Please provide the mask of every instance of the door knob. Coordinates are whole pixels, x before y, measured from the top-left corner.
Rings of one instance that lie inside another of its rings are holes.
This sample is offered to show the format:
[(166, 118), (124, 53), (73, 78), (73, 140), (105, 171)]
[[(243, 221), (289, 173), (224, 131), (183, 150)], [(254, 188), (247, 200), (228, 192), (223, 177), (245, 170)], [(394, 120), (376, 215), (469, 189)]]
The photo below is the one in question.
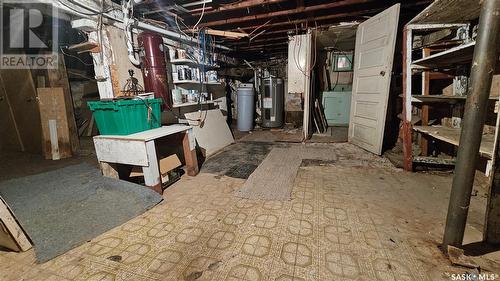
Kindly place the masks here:
[(384, 71), (380, 71), (380, 75), (383, 76), (385, 76), (386, 72)]

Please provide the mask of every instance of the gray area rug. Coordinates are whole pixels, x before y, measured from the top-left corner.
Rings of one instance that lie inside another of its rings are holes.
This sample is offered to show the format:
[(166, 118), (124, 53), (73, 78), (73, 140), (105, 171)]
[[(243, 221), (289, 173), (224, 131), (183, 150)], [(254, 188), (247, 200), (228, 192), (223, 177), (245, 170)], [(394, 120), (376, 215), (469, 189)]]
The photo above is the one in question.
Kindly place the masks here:
[(277, 200), (289, 200), (291, 195), (296, 174), (304, 159), (322, 160), (329, 161), (335, 161), (338, 157), (334, 148), (326, 146), (290, 145), (286, 148), (278, 147), (273, 148), (269, 154), (248, 178), (240, 190), (235, 191), (235, 196), (250, 199)]
[(202, 166), (201, 172), (227, 176), (230, 177), (243, 179), (247, 179), (268, 155), (274, 145), (272, 144), (245, 142), (240, 142), (227, 146), (219, 153), (209, 158)]
[(34, 244), (37, 262), (43, 263), (78, 246), (115, 227), (122, 224), (146, 211), (160, 202), (162, 198), (159, 194), (145, 187), (124, 181), (103, 177), (98, 169), (88, 164), (83, 163), (35, 175), (0, 182), (0, 194), (9, 205)]

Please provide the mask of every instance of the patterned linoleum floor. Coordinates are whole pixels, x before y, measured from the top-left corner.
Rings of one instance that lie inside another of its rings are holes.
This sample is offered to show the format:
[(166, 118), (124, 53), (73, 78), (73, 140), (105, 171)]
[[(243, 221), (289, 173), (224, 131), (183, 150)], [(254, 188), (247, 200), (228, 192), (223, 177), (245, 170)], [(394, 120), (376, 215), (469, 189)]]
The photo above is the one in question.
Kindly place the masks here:
[(45, 264), (35, 265), (32, 251), (20, 254), (0, 252), (0, 280), (248, 280), (337, 280), (341, 281), (354, 280), (364, 281), (373, 280), (393, 281), (400, 280), (450, 280), (446, 273), (455, 271), (440, 254), (430, 232), (440, 228), (443, 213), (441, 203), (427, 202), (428, 210), (419, 210), (420, 195), (412, 193), (417, 187), (429, 192), (434, 188), (430, 185), (449, 184), (449, 177), (433, 177), (429, 184), (421, 178), (391, 168), (348, 162), (340, 165), (317, 167), (313, 166), (301, 167), (295, 180), (291, 201), (266, 201), (237, 198), (232, 194), (243, 185), (244, 180), (205, 174), (192, 178), (186, 177), (165, 192), (165, 201), (141, 216)]

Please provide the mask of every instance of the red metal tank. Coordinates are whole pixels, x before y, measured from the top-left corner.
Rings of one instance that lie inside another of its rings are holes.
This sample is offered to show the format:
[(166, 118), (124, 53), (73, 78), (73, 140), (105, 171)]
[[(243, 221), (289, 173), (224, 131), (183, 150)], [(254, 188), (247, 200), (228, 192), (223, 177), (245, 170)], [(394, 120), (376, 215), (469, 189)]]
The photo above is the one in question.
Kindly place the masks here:
[(144, 86), (146, 92), (154, 92), (154, 96), (157, 98), (162, 98), (164, 102), (161, 110), (170, 110), (172, 105), (171, 97), (168, 84), (167, 75), (167, 71), (165, 49), (162, 37), (156, 33), (150, 32), (143, 32), (138, 35), (138, 42), (141, 50), (140, 54), (142, 71), (143, 72)]

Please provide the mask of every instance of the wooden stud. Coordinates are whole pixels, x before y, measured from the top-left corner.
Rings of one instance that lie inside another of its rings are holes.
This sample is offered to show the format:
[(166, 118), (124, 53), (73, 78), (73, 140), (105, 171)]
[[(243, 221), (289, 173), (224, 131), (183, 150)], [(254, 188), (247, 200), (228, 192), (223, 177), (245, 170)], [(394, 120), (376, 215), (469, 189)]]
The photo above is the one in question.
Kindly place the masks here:
[(402, 133), (403, 139), (404, 169), (407, 171), (412, 171), (413, 167), (412, 158), (412, 127), (411, 120), (412, 114), (411, 110), (412, 106), (411, 102), (412, 86), (411, 88), (412, 82), (411, 62), (412, 56), (411, 57), (412, 47), (412, 30), (405, 26), (403, 33), (403, 81), (402, 85), (403, 91), (403, 110), (402, 114), (403, 116)]
[[(430, 72), (428, 71), (423, 71), (422, 74), (422, 95), (427, 96), (425, 95), (429, 95), (430, 87), (429, 83), (430, 81)], [(429, 106), (427, 105), (423, 105), (421, 111), (421, 120), (422, 126), (428, 126), (429, 122)], [(428, 156), (428, 140), (426, 136), (422, 135), (421, 136), (420, 144), (421, 150), (421, 155), (424, 156)], [(422, 53), (423, 57), (427, 57), (430, 56), (430, 49), (425, 47), (422, 51)]]
[(199, 170), (197, 158), (196, 153), (195, 142), (195, 138), (193, 134), (193, 130), (189, 129), (184, 135), (183, 140), (183, 149), (186, 166), (187, 174), (191, 176), (194, 176), (198, 174)]
[[(13, 213), (8, 206), (4, 200), (0, 196), (0, 227), (3, 227), (0, 230), (0, 245), (6, 246), (10, 249), (18, 251), (26, 251), (30, 249), (32, 245), (28, 237), (16, 219)], [(11, 240), (16, 244), (10, 243)]]
[(144, 175), (145, 185), (160, 194), (164, 193), (163, 192), (161, 184), (161, 180), (159, 167), (154, 140), (146, 142), (146, 150), (149, 162), (149, 166), (142, 167), (143, 173)]

